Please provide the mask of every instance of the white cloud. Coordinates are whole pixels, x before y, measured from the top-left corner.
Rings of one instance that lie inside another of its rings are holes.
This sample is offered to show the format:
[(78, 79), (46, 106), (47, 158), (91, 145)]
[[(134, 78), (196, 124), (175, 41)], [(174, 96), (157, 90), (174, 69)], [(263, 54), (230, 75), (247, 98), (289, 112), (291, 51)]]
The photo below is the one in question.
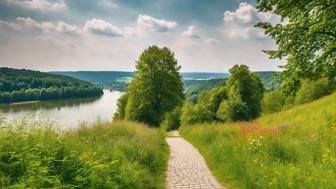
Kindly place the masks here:
[(17, 18), (18, 24), (21, 28), (21, 29), (25, 28), (36, 29), (42, 29), (41, 24), (34, 20), (29, 17), (25, 18), (23, 17), (19, 17)]
[(243, 3), (240, 3), (238, 9), (233, 12), (231, 11), (225, 11), (224, 16), (224, 21), (227, 22), (236, 21), (244, 23), (248, 23), (251, 22), (258, 11), (256, 9), (254, 6), (245, 2), (241, 2)]
[(213, 38), (209, 38), (205, 40), (206, 43), (211, 45), (215, 45), (219, 43), (219, 40)]
[(133, 35), (137, 32), (133, 28), (125, 27), (125, 32), (108, 22), (100, 19), (95, 19), (87, 20), (85, 24), (82, 29), (75, 25), (71, 25), (66, 23), (62, 21), (54, 22), (39, 22), (29, 17), (26, 18), (22, 17), (18, 17), (16, 22), (7, 22), (0, 19), (0, 28), (10, 29), (20, 31), (30, 31), (48, 33), (59, 33), (68, 35), (72, 36), (76, 36), (80, 35), (84, 33), (92, 33), (98, 35), (102, 35), (110, 37), (117, 37), (127, 35)]
[(47, 0), (6, 0), (7, 3), (13, 4), (20, 7), (28, 9), (36, 10), (49, 11), (55, 11), (59, 10), (66, 9), (66, 5), (63, 1), (63, 0), (56, 2), (51, 2)]
[(84, 31), (86, 32), (90, 32), (97, 35), (102, 35), (110, 37), (119, 37), (124, 35), (122, 30), (115, 26), (110, 23), (103, 20), (97, 19), (93, 19), (86, 21), (86, 22), (84, 26)]
[(172, 21), (160, 20), (147, 15), (139, 15), (137, 21), (138, 26), (140, 29), (147, 30), (155, 32), (166, 32), (174, 29), (177, 27), (177, 23)]
[(55, 23), (49, 22), (38, 22), (33, 19), (29, 17), (26, 18), (22, 17), (18, 17), (16, 22), (7, 22), (0, 20), (0, 28), (4, 28), (2, 27), (8, 28), (19, 31), (30, 30), (41, 32), (49, 33), (51, 32), (60, 33), (64, 33), (64, 34), (76, 36), (81, 34), (81, 29), (74, 25), (71, 25), (61, 21)]
[(42, 22), (40, 23), (28, 17), (26, 18), (18, 17), (20, 18), (17, 18), (18, 23), (21, 27), (26, 28), (34, 29), (38, 29), (44, 32), (52, 32), (63, 33), (69, 35), (80, 35), (81, 33), (81, 31), (77, 26), (68, 24), (64, 22), (60, 21), (55, 23), (49, 22)]
[(5, 29), (16, 30), (20, 30), (20, 28), (18, 24), (4, 21), (2, 20), (0, 20), (0, 30), (1, 28)]
[(60, 21), (56, 23), (47, 22), (43, 22), (41, 25), (44, 31), (49, 32), (55, 32), (64, 33), (70, 35), (80, 35), (81, 33), (81, 31), (77, 26), (68, 24), (62, 21)]
[(240, 38), (244, 39), (257, 38), (266, 38), (261, 29), (255, 28), (254, 25), (258, 22), (271, 22), (273, 23), (280, 19), (274, 15), (270, 12), (260, 12), (251, 4), (243, 2), (238, 5), (240, 6), (234, 11), (225, 11), (223, 19), (224, 21), (224, 29), (221, 29), (226, 37), (231, 39)]
[(188, 27), (188, 29), (181, 34), (183, 37), (192, 38), (200, 38), (200, 37), (197, 32), (196, 29), (196, 27), (192, 25)]

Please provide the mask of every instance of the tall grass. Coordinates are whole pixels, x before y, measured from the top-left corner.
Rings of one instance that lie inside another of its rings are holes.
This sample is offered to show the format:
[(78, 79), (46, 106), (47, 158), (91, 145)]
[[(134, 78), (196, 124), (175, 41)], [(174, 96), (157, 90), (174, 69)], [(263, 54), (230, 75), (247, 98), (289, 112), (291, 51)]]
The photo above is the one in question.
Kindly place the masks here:
[(118, 188), (163, 188), (164, 184), (164, 171), (166, 166), (168, 151), (163, 135), (159, 130), (150, 128), (144, 125), (130, 122), (98, 123), (92, 126), (82, 125), (80, 128), (62, 133), (56, 130), (53, 124), (40, 122), (23, 121), (15, 123), (6, 123), (1, 119), (0, 124), (0, 188)]
[(317, 101), (307, 104), (295, 107), (286, 111), (264, 116), (254, 122), (242, 123), (182, 126), (181, 131), (182, 135), (194, 144), (205, 157), (210, 168), (218, 178), (221, 181), (226, 185), (233, 188), (301, 188), (317, 189), (324, 188), (336, 188), (336, 93)]

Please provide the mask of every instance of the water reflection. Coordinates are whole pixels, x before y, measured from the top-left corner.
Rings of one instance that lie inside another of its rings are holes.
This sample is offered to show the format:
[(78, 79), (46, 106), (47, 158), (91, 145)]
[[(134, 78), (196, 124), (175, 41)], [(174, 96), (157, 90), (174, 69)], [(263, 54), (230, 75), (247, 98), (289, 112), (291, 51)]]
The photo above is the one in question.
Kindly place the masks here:
[(59, 109), (65, 107), (74, 107), (86, 104), (89, 104), (94, 102), (100, 99), (102, 97), (92, 97), (88, 98), (71, 99), (63, 100), (57, 100), (43, 101), (39, 101), (23, 103), (2, 104), (0, 104), (0, 112), (7, 113), (11, 112), (14, 113), (24, 111), (35, 111), (40, 110)]
[(78, 126), (79, 122), (85, 121), (86, 122), (92, 122), (98, 119), (108, 121), (112, 119), (113, 115), (116, 110), (116, 106), (117, 100), (123, 93), (117, 91), (111, 92), (107, 90), (104, 90), (104, 95), (101, 97), (91, 98), (87, 98), (64, 100), (56, 100), (44, 101), (28, 103), (6, 104), (0, 105), (0, 114), (8, 121), (12, 120), (16, 120), (24, 118), (46, 120), (58, 122), (61, 127), (66, 128), (72, 128)]

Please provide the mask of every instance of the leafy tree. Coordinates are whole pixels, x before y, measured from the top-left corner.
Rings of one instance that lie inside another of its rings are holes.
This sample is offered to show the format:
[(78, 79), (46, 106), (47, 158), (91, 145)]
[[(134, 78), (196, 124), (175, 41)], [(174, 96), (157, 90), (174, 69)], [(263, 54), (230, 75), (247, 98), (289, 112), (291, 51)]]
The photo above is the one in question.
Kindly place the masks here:
[(215, 88), (210, 91), (209, 108), (212, 112), (216, 113), (222, 101), (227, 99), (228, 97), (227, 91), (225, 87), (218, 87), (216, 88)]
[(278, 112), (282, 110), (285, 107), (286, 103), (286, 97), (279, 89), (274, 91), (266, 93), (262, 101), (262, 112), (265, 113), (269, 113)]
[[(246, 120), (253, 119), (260, 115), (261, 109), (261, 101), (263, 97), (264, 89), (263, 84), (260, 78), (254, 73), (250, 72), (248, 67), (245, 65), (235, 65), (229, 70), (231, 74), (227, 82), (228, 97), (229, 101), (229, 105), (236, 106), (237, 104), (237, 111), (235, 112), (239, 112), (242, 110), (247, 110), (246, 114), (249, 116), (245, 116), (245, 112), (240, 119), (238, 115), (232, 115), (231, 120), (235, 121), (236, 120)], [(244, 105), (247, 108), (243, 108)]]
[(247, 104), (244, 102), (242, 100), (239, 94), (231, 96), (231, 98), (227, 100), (225, 100), (221, 103), (219, 108), (217, 112), (217, 118), (224, 122), (229, 121), (243, 121), (251, 119), (251, 115), (249, 114), (249, 110)]
[(128, 94), (127, 93), (123, 94), (118, 100), (117, 105), (117, 111), (114, 115), (114, 119), (125, 119), (125, 111), (128, 99)]
[(178, 105), (175, 109), (170, 112), (166, 113), (165, 116), (164, 120), (161, 124), (160, 127), (167, 131), (169, 131), (174, 130), (179, 128), (181, 124), (181, 107), (179, 106)]
[(284, 70), (282, 77), (287, 87), (286, 94), (295, 94), (300, 87), (301, 80), (306, 78), (315, 79), (326, 77), (330, 79), (335, 78), (336, 74), (336, 2), (333, 0), (283, 0), (257, 0), (257, 8), (261, 11), (265, 12), (269, 11), (281, 17), (283, 22), (278, 23), (274, 25), (266, 22), (257, 24), (257, 27), (264, 29), (266, 34), (273, 38), (279, 46), (276, 50), (270, 50), (264, 51), (272, 58), (287, 58), (288, 62), (283, 66)]
[(295, 99), (295, 103), (300, 104), (306, 103), (320, 98), (331, 93), (332, 91), (329, 85), (329, 83), (327, 79), (325, 78), (323, 78), (316, 81), (306, 80), (304, 80), (297, 94)]
[[(159, 126), (163, 119), (165, 114), (173, 110), (176, 106), (180, 106), (184, 99), (182, 78), (179, 73), (180, 67), (178, 65), (173, 52), (171, 52), (167, 47), (161, 48), (155, 46), (151, 46), (144, 50), (144, 51), (140, 56), (136, 66), (136, 74), (134, 78), (130, 83), (127, 90), (128, 96), (127, 104), (125, 108), (125, 118), (128, 120), (133, 120), (147, 123), (148, 125)], [(117, 110), (120, 112), (123, 110)]]
[(181, 125), (190, 125), (198, 123), (202, 123), (213, 122), (214, 120), (214, 113), (209, 110), (203, 103), (194, 105), (190, 102), (188, 101), (186, 102), (185, 102), (182, 108), (181, 119)]

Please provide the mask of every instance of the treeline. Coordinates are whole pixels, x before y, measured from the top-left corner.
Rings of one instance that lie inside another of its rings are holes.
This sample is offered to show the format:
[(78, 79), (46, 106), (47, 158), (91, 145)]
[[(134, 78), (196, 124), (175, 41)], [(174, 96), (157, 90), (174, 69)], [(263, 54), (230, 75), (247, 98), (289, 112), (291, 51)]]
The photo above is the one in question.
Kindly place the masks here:
[(182, 124), (191, 124), (209, 122), (213, 122), (244, 121), (254, 119), (260, 115), (261, 109), (261, 101), (265, 91), (262, 80), (256, 73), (252, 73), (246, 65), (236, 65), (230, 69), (230, 76), (222, 86), (202, 93), (197, 99), (197, 103), (195, 104), (185, 100), (183, 92), (183, 85), (178, 65), (173, 53), (167, 48), (159, 48), (156, 46), (151, 46), (144, 51), (139, 58), (136, 65), (137, 71), (126, 92), (118, 101), (116, 114), (114, 116), (115, 119), (123, 119), (143, 122), (153, 126), (159, 126), (167, 130), (176, 129)]
[(83, 81), (69, 77), (50, 74), (36, 71), (27, 70), (21, 69), (23, 70), (8, 68), (0, 68), (0, 102), (15, 102), (22, 101), (41, 100), (58, 99), (71, 98), (100, 96), (104, 93), (101, 88), (88, 82)]
[(52, 87), (48, 88), (34, 89), (29, 89), (17, 91), (7, 92), (1, 92), (0, 95), (0, 102), (15, 102), (24, 101), (43, 100), (58, 99), (71, 98), (88, 97), (99, 96), (103, 94), (100, 88), (96, 87), (81, 88), (71, 87), (63, 87), (59, 88)]
[(272, 113), (281, 111), (292, 107), (296, 105), (307, 103), (318, 99), (330, 94), (336, 89), (336, 81), (325, 77), (317, 80), (307, 79), (300, 81), (299, 87), (295, 90), (288, 90), (286, 84), (280, 86), (280, 87), (273, 91), (266, 93), (262, 101), (262, 110), (264, 114)]
[[(205, 91), (209, 91), (210, 90), (217, 87), (221, 87), (225, 86), (227, 78), (219, 78), (215, 79), (211, 79), (207, 81), (199, 83), (197, 83), (186, 88), (185, 93), (186, 99), (190, 101), (194, 104), (197, 102), (197, 99), (200, 94)], [(273, 76), (280, 74), (280, 72), (268, 71), (262, 71), (258, 72), (253, 72), (258, 75), (262, 81), (266, 91), (272, 91), (279, 87), (281, 83), (281, 81), (277, 79)]]
[(229, 70), (231, 74), (227, 81), (225, 86), (214, 88), (208, 91), (202, 92), (197, 98), (197, 103), (193, 104), (187, 101), (182, 108), (180, 117), (175, 119), (180, 119), (182, 124), (186, 125), (209, 122), (245, 121), (257, 118), (261, 112), (261, 102), (265, 90), (262, 81), (258, 75), (249, 71), (249, 68), (245, 65), (236, 65)]

